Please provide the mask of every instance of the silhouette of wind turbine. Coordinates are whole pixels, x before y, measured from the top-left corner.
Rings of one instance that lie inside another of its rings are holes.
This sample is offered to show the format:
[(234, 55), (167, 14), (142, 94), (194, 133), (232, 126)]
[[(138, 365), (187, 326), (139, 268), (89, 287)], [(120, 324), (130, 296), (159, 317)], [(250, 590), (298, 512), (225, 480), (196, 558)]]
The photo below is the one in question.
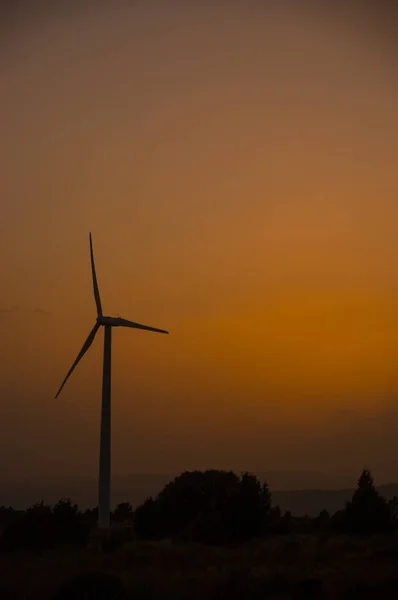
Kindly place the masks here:
[(104, 325), (104, 346), (103, 369), (101, 423), (99, 471), (98, 528), (103, 529), (109, 529), (110, 523), (111, 443), (111, 337), (112, 327), (126, 327), (167, 334), (167, 331), (133, 322), (120, 317), (109, 317), (103, 315), (95, 267), (92, 239), (90, 232), (90, 253), (94, 295), (97, 311), (97, 317), (96, 322), (72, 366), (61, 385), (55, 397), (58, 397), (66, 382), (79, 362), (83, 357), (93, 342), (100, 327)]

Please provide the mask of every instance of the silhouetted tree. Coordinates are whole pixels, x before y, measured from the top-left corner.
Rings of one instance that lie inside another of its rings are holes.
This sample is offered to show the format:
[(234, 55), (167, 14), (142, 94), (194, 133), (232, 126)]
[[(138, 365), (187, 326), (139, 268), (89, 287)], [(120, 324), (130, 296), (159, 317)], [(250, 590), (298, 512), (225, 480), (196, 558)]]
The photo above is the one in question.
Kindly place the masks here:
[(271, 508), (269, 512), (268, 523), (268, 528), (271, 533), (281, 533), (281, 522), (282, 518), (281, 511), (279, 506), (276, 506)]
[(54, 505), (52, 512), (53, 520), (52, 525), (55, 531), (56, 539), (57, 543), (80, 543), (86, 540), (89, 532), (89, 527), (85, 525), (82, 517), (82, 513), (79, 510), (77, 504), (73, 504), (70, 499), (62, 499)]
[(320, 531), (324, 531), (328, 529), (330, 524), (330, 516), (327, 510), (323, 509), (319, 514), (315, 521), (314, 525), (316, 530)]
[(344, 515), (344, 519), (347, 530), (354, 533), (368, 533), (390, 529), (391, 525), (390, 509), (386, 500), (379, 494), (374, 485), (373, 478), (369, 470), (364, 470), (359, 478), (357, 489), (354, 491), (351, 502), (347, 502)]
[(237, 489), (233, 495), (230, 502), (226, 508), (227, 519), (226, 522), (228, 531), (234, 541), (243, 541), (265, 533), (268, 523), (269, 515), (271, 507), (271, 496), (266, 482), (262, 487), (256, 476), (246, 472), (242, 474)]
[(289, 511), (285, 512), (283, 516), (279, 506), (275, 506), (270, 509), (268, 520), (268, 531), (273, 534), (286, 534), (291, 533), (293, 525), (291, 514)]
[(180, 533), (193, 523), (201, 513), (208, 513), (214, 511), (225, 513), (226, 507), (231, 503), (232, 499), (239, 489), (239, 477), (231, 471), (208, 470), (204, 472), (196, 471), (183, 473), (165, 486), (158, 496), (156, 501), (162, 526), (162, 535), (166, 537), (174, 536)]
[(1, 540), (3, 550), (30, 549), (36, 551), (41, 551), (62, 543), (83, 543), (87, 538), (89, 529), (82, 520), (82, 516), (78, 509), (77, 505), (72, 503), (69, 499), (62, 499), (52, 507), (42, 502), (37, 503), (30, 507), (16, 519), (4, 528)]
[(118, 504), (113, 513), (113, 521), (118, 522), (131, 521), (133, 517), (133, 509), (131, 504), (127, 502), (123, 502)]
[(52, 514), (51, 506), (44, 504), (44, 502), (38, 502), (27, 509), (19, 518), (4, 529), (2, 537), (2, 544), (4, 549), (9, 550), (17, 550), (25, 547), (39, 551), (44, 549), (52, 545), (54, 541), (54, 532), (51, 526)]
[(233, 471), (208, 470), (204, 472), (197, 471), (185, 472), (166, 485), (155, 500), (151, 498), (137, 508), (134, 515), (135, 531), (139, 537), (172, 537), (180, 539), (201, 541), (208, 543), (223, 543), (227, 541), (241, 541), (265, 532), (271, 504), (271, 496), (266, 483), (262, 486), (255, 476), (245, 473), (239, 478)]
[(144, 503), (138, 506), (134, 512), (134, 531), (139, 538), (146, 539), (160, 539), (163, 535), (164, 528), (160, 518), (158, 505), (155, 502), (151, 496)]
[(20, 515), (21, 511), (14, 510), (12, 507), (8, 507), (2, 506), (0, 508), (0, 528), (3, 529), (11, 523), (15, 521)]
[(315, 520), (310, 518), (306, 513), (304, 516), (296, 517), (292, 518), (293, 531), (301, 533), (310, 533), (314, 530)]
[(78, 520), (80, 513), (77, 504), (73, 504), (70, 499), (61, 499), (54, 505), (52, 509), (52, 513), (54, 520), (55, 524), (62, 524), (69, 525)]
[(286, 511), (283, 516), (281, 520), (281, 529), (283, 533), (291, 533), (293, 529), (293, 521), (292, 516), (290, 511)]
[(88, 525), (93, 526), (98, 523), (98, 506), (95, 507), (91, 509), (86, 509), (83, 513), (83, 521), (88, 524)]
[(392, 521), (392, 525), (395, 529), (398, 525), (398, 499), (395, 495), (388, 503), (390, 515), (391, 523)]
[(226, 545), (229, 541), (228, 531), (226, 527), (224, 514), (220, 510), (214, 509), (210, 509), (206, 511), (201, 511), (191, 523), (175, 537), (180, 541), (199, 541), (202, 543), (209, 545)]
[(346, 528), (345, 509), (342, 509), (337, 511), (331, 516), (330, 521), (330, 529), (334, 532), (341, 532), (345, 530)]

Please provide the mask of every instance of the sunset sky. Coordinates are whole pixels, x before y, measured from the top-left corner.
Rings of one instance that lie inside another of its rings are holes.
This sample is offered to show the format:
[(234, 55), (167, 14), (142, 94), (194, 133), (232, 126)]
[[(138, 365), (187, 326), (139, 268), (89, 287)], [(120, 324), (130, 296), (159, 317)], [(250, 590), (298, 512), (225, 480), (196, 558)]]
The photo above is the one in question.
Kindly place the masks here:
[(315, 469), (356, 476), (364, 466), (371, 468), (379, 484), (398, 479), (398, 141), (397, 14), (388, 10), (389, 2), (226, 1), (162, 0), (82, 2), (44, 2), (31, 0), (2, 8), (0, 39), (0, 338), (0, 470), (10, 478), (97, 475), (103, 341), (103, 330), (57, 400), (53, 397), (96, 319), (89, 260), (89, 230), (93, 235), (97, 272), (104, 312), (171, 331), (169, 337), (122, 328), (113, 333), (112, 464), (114, 474), (178, 472), (186, 469), (229, 468), (238, 470)]

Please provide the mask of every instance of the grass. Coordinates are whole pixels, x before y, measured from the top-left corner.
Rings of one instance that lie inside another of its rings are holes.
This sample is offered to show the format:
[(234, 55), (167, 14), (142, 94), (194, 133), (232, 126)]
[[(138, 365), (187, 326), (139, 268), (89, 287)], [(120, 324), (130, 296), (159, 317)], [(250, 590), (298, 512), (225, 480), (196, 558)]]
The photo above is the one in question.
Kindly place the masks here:
[(0, 557), (0, 599), (44, 600), (62, 598), (118, 600), (123, 595), (106, 595), (106, 581), (100, 582), (98, 594), (60, 596), (61, 589), (80, 573), (93, 572), (115, 576), (124, 586), (126, 599), (151, 600), (169, 598), (175, 600), (261, 599), (316, 598), (335, 599), (376, 598), (386, 600), (398, 597), (398, 534), (360, 539), (344, 536), (281, 536), (249, 543), (237, 548), (206, 547), (192, 544), (174, 544), (169, 541), (157, 543), (129, 542), (110, 553), (100, 554), (91, 550), (59, 549), (41, 555), (27, 554)]

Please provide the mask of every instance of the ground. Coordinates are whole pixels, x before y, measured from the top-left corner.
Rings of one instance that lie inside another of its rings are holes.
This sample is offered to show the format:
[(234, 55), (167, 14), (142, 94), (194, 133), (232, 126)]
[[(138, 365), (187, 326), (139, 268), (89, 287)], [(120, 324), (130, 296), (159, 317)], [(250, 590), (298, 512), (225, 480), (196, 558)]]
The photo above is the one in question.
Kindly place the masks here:
[[(281, 536), (249, 543), (237, 548), (219, 548), (188, 544), (129, 542), (108, 553), (98, 553), (94, 549), (76, 550), (64, 548), (41, 555), (24, 554), (0, 557), (0, 596), (2, 600), (22, 598), (26, 600), (69, 599), (119, 599), (151, 600), (169, 598), (174, 600), (203, 599), (265, 599), (313, 598), (338, 599), (373, 598), (387, 600), (398, 597), (398, 534), (359, 539), (346, 536)], [(83, 587), (98, 586), (96, 594), (83, 593)], [(96, 572), (90, 579), (87, 575), (72, 583), (78, 573)], [(100, 582), (98, 572), (109, 577)], [(106, 591), (108, 585), (115, 588), (112, 594)], [(67, 593), (66, 586), (68, 582), (72, 587)]]

